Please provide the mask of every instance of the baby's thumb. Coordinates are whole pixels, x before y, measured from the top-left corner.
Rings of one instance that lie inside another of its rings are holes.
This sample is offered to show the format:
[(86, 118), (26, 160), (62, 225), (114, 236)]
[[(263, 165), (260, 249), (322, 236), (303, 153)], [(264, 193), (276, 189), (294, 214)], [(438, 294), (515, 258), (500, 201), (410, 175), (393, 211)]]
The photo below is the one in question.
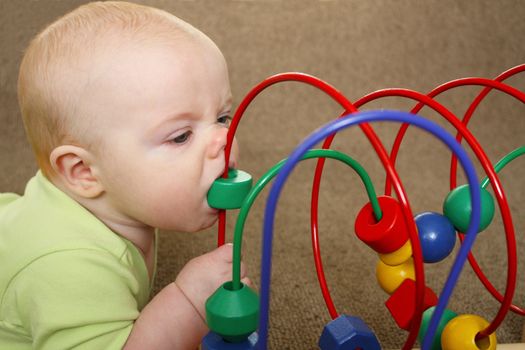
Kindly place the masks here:
[(212, 250), (212, 254), (216, 254), (218, 258), (230, 264), (233, 260), (233, 244), (231, 243), (227, 243), (217, 248), (213, 251)]

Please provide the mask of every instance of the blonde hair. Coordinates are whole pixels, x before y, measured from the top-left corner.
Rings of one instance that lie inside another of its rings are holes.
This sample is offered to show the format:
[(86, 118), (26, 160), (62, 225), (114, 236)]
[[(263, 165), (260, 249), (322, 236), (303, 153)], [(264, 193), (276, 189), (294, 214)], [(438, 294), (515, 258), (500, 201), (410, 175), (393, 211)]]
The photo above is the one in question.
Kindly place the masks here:
[(39, 167), (46, 176), (50, 177), (53, 171), (49, 161), (49, 156), (53, 149), (62, 144), (73, 144), (85, 147), (92, 147), (101, 141), (94, 139), (90, 128), (96, 129), (93, 117), (79, 109), (79, 101), (82, 97), (82, 89), (90, 82), (89, 69), (91, 64), (90, 60), (99, 50), (115, 50), (115, 46), (127, 39), (142, 45), (171, 42), (182, 35), (202, 39), (211, 42), (205, 35), (187, 23), (164, 11), (146, 6), (123, 2), (94, 2), (79, 7), (50, 24), (32, 40), (25, 53), (20, 68), (18, 83), (18, 99), (27, 136), (35, 154)]

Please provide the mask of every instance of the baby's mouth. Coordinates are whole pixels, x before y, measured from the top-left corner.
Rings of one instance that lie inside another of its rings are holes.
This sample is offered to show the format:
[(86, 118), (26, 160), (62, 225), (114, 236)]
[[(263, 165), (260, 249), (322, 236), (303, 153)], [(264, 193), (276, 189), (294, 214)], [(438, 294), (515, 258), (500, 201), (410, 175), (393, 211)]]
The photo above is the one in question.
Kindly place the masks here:
[[(231, 159), (229, 160), (228, 173), (229, 175), (230, 171), (238, 169), (237, 168), (237, 163), (235, 160)], [(215, 179), (216, 180), (220, 178), (223, 178), (224, 172), (224, 167), (222, 167), (220, 172)]]
[(208, 205), (213, 208), (228, 209), (240, 209), (245, 199), (249, 194), (252, 189), (253, 181), (252, 176), (244, 171), (230, 168), (228, 171), (228, 177), (226, 178), (219, 177), (214, 181), (207, 194)]
[[(224, 177), (225, 168), (224, 170), (224, 162), (220, 172), (210, 186), (207, 193), (207, 203), (209, 207), (213, 209), (222, 208), (225, 202), (231, 202), (223, 197), (230, 195), (229, 194), (229, 190), (225, 187), (231, 187), (232, 183), (232, 179), (236, 178), (238, 173), (237, 166), (237, 161), (231, 157), (228, 162), (229, 167), (228, 168), (227, 176)], [(248, 175), (251, 180), (251, 176)], [(237, 182), (234, 179), (233, 182)], [(251, 181), (249, 186), (251, 187)]]

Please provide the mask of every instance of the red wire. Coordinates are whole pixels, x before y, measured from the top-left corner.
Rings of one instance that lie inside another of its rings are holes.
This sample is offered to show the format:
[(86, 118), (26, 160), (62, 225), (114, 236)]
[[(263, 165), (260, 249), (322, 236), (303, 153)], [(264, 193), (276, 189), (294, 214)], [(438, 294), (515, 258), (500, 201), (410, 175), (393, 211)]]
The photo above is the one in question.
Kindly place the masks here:
[[(320, 182), (325, 161), (325, 158), (319, 158), (316, 167), (314, 177), (311, 200), (311, 237), (313, 253), (316, 269), (323, 296), (326, 295), (325, 302), (332, 318), (333, 319), (337, 318), (338, 314), (336, 311), (331, 298), (326, 281), (321, 257), (318, 224), (318, 206), (319, 200)], [(335, 135), (326, 138), (323, 144), (323, 149), (328, 149)], [(349, 113), (345, 111), (340, 117)]]
[[(316, 87), (328, 93), (342, 104), (348, 105), (348, 107), (355, 111), (355, 108), (344, 97), (341, 93), (331, 86), (321, 81), (314, 77), (305, 74), (297, 73), (283, 73), (265, 79), (251, 90), (242, 101), (237, 110), (233, 118), (228, 132), (227, 145), (225, 149), (225, 164), (229, 164), (229, 158), (231, 151), (232, 142), (239, 123), (245, 111), (254, 98), (265, 89), (274, 84), (286, 81), (300, 81)], [(324, 273), (318, 238), (317, 230), (316, 235), (311, 241), (317, 242), (313, 244), (314, 255), (314, 260), (322, 294), (329, 312), (332, 318), (336, 318), (338, 314), (330, 294)], [(227, 166), (222, 176), (227, 176)], [(221, 226), (221, 217), (219, 217), (219, 230)], [(220, 230), (219, 237), (225, 235)]]
[(226, 216), (226, 210), (222, 209), (223, 210), (219, 210), (218, 217), (219, 218), (218, 223), (218, 236), (217, 243), (218, 247), (219, 247), (225, 244)]
[[(411, 111), (415, 113), (425, 105), (429, 106), (438, 112), (450, 122), (467, 141), (480, 161), (490, 180), (497, 198), (505, 228), (507, 244), (508, 264), (507, 281), (505, 295), (503, 299), (502, 304), (496, 316), (486, 329), (481, 332), (482, 335), (487, 335), (493, 333), (503, 320), (510, 307), (515, 289), (517, 269), (516, 244), (512, 220), (507, 201), (500, 183), (492, 165), (481, 147), (477, 141), (467, 128), (454, 115), (441, 105), (431, 98), (442, 92), (457, 86), (468, 85), (480, 85), (498, 89), (516, 98), (525, 103), (525, 94), (520, 91), (509, 86), (496, 81), (480, 78), (465, 78), (449, 82), (435, 89), (427, 96), (413, 91), (401, 89), (391, 89), (378, 91), (364, 97), (354, 104), (358, 106), (381, 97), (400, 96), (407, 97), (419, 101), (419, 104)], [(399, 148), (402, 137), (406, 131), (407, 125), (402, 125), (391, 152), (391, 158), (394, 163)], [(386, 186), (386, 191), (387, 189), (391, 186)]]
[[(493, 88), (487, 85), (480, 93), (471, 104), (466, 112), (462, 121), (465, 126), (467, 126), (474, 112), (478, 106)], [(525, 71), (525, 63), (512, 68), (504, 72), (498, 76), (493, 80), (501, 82), (521, 72)], [(457, 163), (457, 159), (453, 153), (451, 160), (450, 173), (450, 179), (451, 189), (455, 188), (456, 186)], [(461, 134), (457, 133), (456, 140), (461, 143), (462, 138)]]
[[(277, 83), (287, 81), (301, 81), (315, 86), (314, 80), (315, 81), (319, 80), (309, 75), (298, 73), (282, 73), (267, 78), (251, 89), (241, 102), (232, 119), (227, 136), (227, 142), (225, 148), (225, 167), (222, 176), (223, 178), (227, 178), (228, 174), (228, 166), (234, 137), (239, 123), (246, 109), (257, 95), (270, 86)], [(225, 242), (225, 237), (226, 215), (219, 216), (218, 238), (218, 242)], [(342, 96), (337, 90), (323, 82), (326, 88), (334, 91)]]
[[(512, 300), (515, 288), (516, 270), (517, 265), (515, 235), (510, 212), (504, 193), (496, 173), (494, 172), (495, 179), (498, 179), (498, 184), (494, 183), (493, 187), (501, 210), (505, 228), (508, 258), (507, 287), (504, 297), (497, 291), (483, 273), (471, 252), (468, 258), (473, 269), (482, 283), (489, 292), (502, 304), (498, 313), (492, 323), (486, 329), (481, 332), (482, 336), (488, 335), (494, 332), (504, 320), (505, 316), (509, 309), (517, 313), (522, 314), (523, 310), (512, 304)], [(491, 84), (492, 80), (485, 80), (484, 83), (480, 81), (470, 83), (486, 86), (485, 90), (495, 88), (500, 90), (524, 102), (524, 94), (520, 91), (513, 89), (506, 85), (497, 83)], [(468, 78), (447, 83), (437, 88), (428, 95), (433, 97), (454, 87), (469, 84)], [(504, 73), (507, 77), (511, 74), (523, 70), (523, 66), (518, 66)], [(455, 187), (455, 176), (451, 177), (451, 189)], [(470, 113), (474, 110), (469, 107)], [(461, 235), (459, 240), (463, 241)], [(499, 190), (495, 188), (499, 186)]]
[[(366, 122), (360, 126), (378, 155), (388, 175), (391, 179), (397, 196), (402, 205), (403, 212), (408, 225), (409, 235), (413, 249), (413, 253), (415, 265), (416, 289), (415, 301), (416, 307), (414, 321), (403, 349), (411, 349), (417, 337), (423, 309), (424, 287), (425, 289), (424, 278), (423, 259), (418, 236), (413, 217), (403, 186), (382, 144), (373, 130)], [(317, 87), (329, 95), (340, 104), (347, 111), (356, 111), (355, 107), (338, 91), (330, 85), (314, 77), (299, 73), (283, 73), (271, 77), (265, 80), (251, 90), (242, 101), (234, 116), (228, 133), (227, 144), (225, 150), (225, 170), (223, 176), (227, 176), (229, 159), (234, 135), (238, 124), (245, 110), (253, 99), (264, 89), (276, 83), (284, 81), (299, 81)], [(322, 264), (318, 266), (321, 261), (317, 229), (312, 228), (312, 244), (317, 247), (314, 254), (320, 284), (326, 287), (323, 296), (328, 307), (330, 298), (322, 268)], [(318, 165), (324, 163), (320, 158)], [(219, 237), (225, 233), (219, 231)], [(225, 222), (225, 217), (218, 220)], [(219, 222), (219, 230), (223, 224)], [(333, 139), (334, 135), (326, 140)], [(314, 210), (314, 202), (311, 209)], [(330, 314), (335, 310), (335, 306)]]
[[(487, 290), (501, 303), (503, 299), (503, 297), (495, 288), (487, 278), (479, 266), (473, 254), (469, 254), (468, 259), (471, 266), (478, 277)], [(482, 101), (493, 88), (491, 87), (485, 87), (472, 103), (465, 114), (462, 121), (465, 126), (467, 126), (474, 112)], [(522, 64), (505, 71), (493, 80), (501, 82), (521, 72), (525, 71), (525, 64)], [(450, 188), (452, 189), (456, 187), (457, 166), (457, 158), (452, 154), (450, 170)], [(511, 304), (509, 309), (513, 312), (523, 316), (525, 315), (525, 309), (524, 309), (513, 304)], [(457, 133), (456, 140), (461, 143), (462, 138), (461, 134)], [(458, 235), (462, 243), (463, 241), (463, 235)]]
[[(512, 222), (506, 199), (492, 166), (481, 148), (473, 136), (452, 121), (456, 119), (454, 115), (430, 98), (455, 86), (470, 85), (480, 85), (487, 86), (470, 107), (464, 119), (468, 120), (479, 103), (491, 89), (496, 88), (525, 102), (524, 94), (503, 84), (491, 84), (495, 81), (478, 78), (466, 78), (444, 84), (437, 88), (427, 96), (406, 90), (394, 89), (379, 91), (364, 97), (354, 105), (359, 106), (381, 97), (390, 96), (402, 96), (411, 98), (421, 102), (411, 111), (415, 113), (426, 104), (439, 112), (453, 124), (459, 131), (458, 135), (463, 135), (471, 146), (485, 169), (493, 187), (501, 210), (507, 237), (507, 247), (509, 259), (509, 268), (505, 296), (498, 314), (491, 324), (481, 333), (485, 334), (491, 334), (500, 324), (509, 308), (522, 310), (511, 304), (515, 286), (516, 270), (515, 243)], [(418, 241), (417, 232), (413, 231), (415, 227), (410, 209), (402, 186), (389, 159), (384, 159), (383, 155), (384, 149), (371, 128), (367, 124), (361, 126), (380, 158), (388, 173), (385, 193), (390, 193), (390, 181), (394, 181), (394, 188), (401, 202), (405, 216), (408, 216), (411, 243), (415, 249), (414, 254), (416, 278), (416, 318), (403, 349), (408, 349), (413, 345), (419, 327), (422, 304), (422, 291), (424, 287), (422, 257)], [(262, 90), (276, 83), (289, 80), (304, 82), (319, 88), (326, 92), (344, 107), (348, 112), (357, 110), (339, 92), (329, 85), (313, 77), (298, 73), (283, 73), (269, 78), (259, 84), (247, 95), (237, 110), (230, 128), (225, 154), (225, 164), (229, 163), (232, 141), (238, 124), (244, 112), (250, 103)], [(314, 180), (314, 188), (312, 192), (312, 243), (318, 276), (324, 298), (332, 318), (338, 317), (330, 295), (324, 276), (319, 245), (317, 218), (319, 184), (325, 159), (319, 159)], [(395, 162), (402, 138), (408, 126), (402, 125), (391, 152), (391, 161)], [(219, 216), (219, 245), (224, 244), (224, 236), (226, 215), (222, 210)], [(502, 74), (499, 78), (502, 80), (525, 69), (525, 64), (514, 68)], [(487, 280), (485, 285), (501, 302), (501, 296)], [(469, 256), (473, 268), (483, 276), (478, 275), (483, 283), (484, 276), (474, 259), (472, 262)], [(335, 136), (335, 134), (325, 140), (322, 148), (328, 148)], [(226, 165), (223, 176), (226, 177), (228, 169)], [(420, 265), (417, 260), (422, 260)], [(424, 99), (429, 96), (430, 100)]]

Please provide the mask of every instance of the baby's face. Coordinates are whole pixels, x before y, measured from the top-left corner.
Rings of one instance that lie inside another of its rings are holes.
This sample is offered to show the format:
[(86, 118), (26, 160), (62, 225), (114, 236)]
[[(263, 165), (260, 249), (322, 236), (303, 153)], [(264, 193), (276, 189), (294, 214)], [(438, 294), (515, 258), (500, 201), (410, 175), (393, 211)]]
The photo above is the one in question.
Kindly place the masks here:
[(87, 89), (90, 101), (97, 101), (89, 106), (90, 112), (97, 116), (100, 125), (92, 125), (100, 129), (103, 136), (102, 151), (97, 153), (96, 176), (103, 184), (106, 191), (104, 195), (113, 208), (125, 219), (155, 227), (191, 232), (211, 226), (216, 220), (218, 211), (208, 206), (206, 196), (213, 181), (220, 176), (224, 168), (224, 149), (231, 110), (231, 94), (226, 64), (222, 55), (216, 48), (206, 43), (192, 43), (188, 41), (173, 46), (149, 45), (145, 48), (120, 48), (110, 65), (102, 66), (94, 80), (93, 87)]

